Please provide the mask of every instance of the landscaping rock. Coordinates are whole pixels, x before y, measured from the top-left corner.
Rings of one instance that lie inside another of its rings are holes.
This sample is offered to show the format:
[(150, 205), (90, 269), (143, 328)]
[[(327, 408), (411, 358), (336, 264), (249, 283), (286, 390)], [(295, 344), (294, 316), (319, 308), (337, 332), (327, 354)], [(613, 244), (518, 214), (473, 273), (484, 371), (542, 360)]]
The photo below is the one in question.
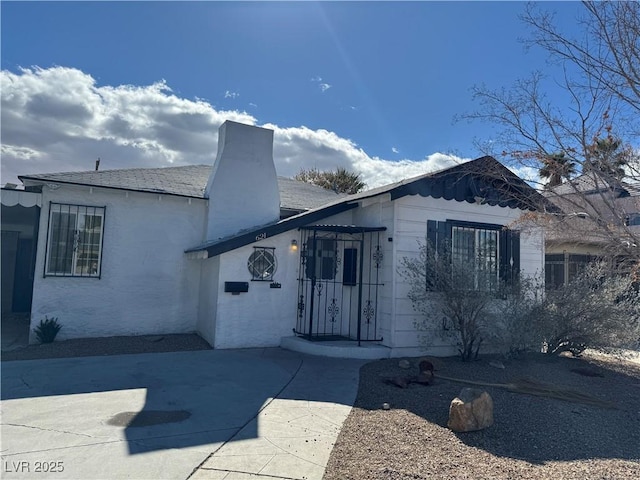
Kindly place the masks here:
[(458, 432), (464, 432), (475, 431), (483, 429), (493, 425), (493, 402), (491, 396), (485, 391), (473, 388), (463, 388), (460, 393), (459, 396), (452, 400), (450, 405), (449, 420), (447, 426), (452, 430)]
[(408, 360), (404, 359), (402, 360), (400, 360), (398, 366), (403, 369), (409, 369), (411, 366), (410, 362)]
[(421, 360), (419, 363), (419, 370), (421, 374), (424, 373), (429, 373), (433, 376), (434, 367), (433, 363), (428, 360)]

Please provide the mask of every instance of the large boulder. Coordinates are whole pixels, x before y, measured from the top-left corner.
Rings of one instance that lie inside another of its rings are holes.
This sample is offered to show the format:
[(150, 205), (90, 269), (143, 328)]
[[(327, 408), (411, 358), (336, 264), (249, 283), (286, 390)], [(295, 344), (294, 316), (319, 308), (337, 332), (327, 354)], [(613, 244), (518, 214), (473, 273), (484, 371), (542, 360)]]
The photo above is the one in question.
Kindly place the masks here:
[(448, 426), (451, 430), (458, 432), (466, 432), (480, 430), (493, 425), (493, 401), (489, 394), (485, 391), (473, 388), (463, 388), (460, 393), (459, 396), (452, 400), (450, 406)]

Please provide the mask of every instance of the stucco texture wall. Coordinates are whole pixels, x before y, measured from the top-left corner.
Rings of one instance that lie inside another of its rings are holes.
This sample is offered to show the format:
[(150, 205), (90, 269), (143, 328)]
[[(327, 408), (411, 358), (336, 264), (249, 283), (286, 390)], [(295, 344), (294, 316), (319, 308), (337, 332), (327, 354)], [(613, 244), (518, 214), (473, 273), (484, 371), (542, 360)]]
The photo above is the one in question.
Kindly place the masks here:
[[(299, 259), (299, 251), (291, 251), (291, 240), (298, 239), (299, 235), (295, 230), (220, 255), (219, 281), (217, 288), (217, 300), (214, 348), (272, 347), (279, 346), (282, 337), (291, 335), (296, 321), (297, 276)], [(271, 281), (253, 281), (247, 265), (248, 260), (255, 247), (264, 247), (275, 248), (274, 253), (277, 260), (277, 268)], [(249, 282), (248, 292), (235, 294), (225, 292), (225, 282)], [(282, 288), (271, 288), (271, 282), (279, 283)], [(213, 259), (203, 260), (207, 263)]]
[[(107, 336), (195, 332), (196, 328), (200, 263), (186, 258), (183, 250), (202, 242), (206, 201), (161, 195), (65, 185), (54, 190), (44, 187), (31, 323), (32, 330), (45, 316), (57, 317), (62, 327), (57, 339)], [(43, 276), (49, 219), (49, 202), (105, 207), (101, 278), (75, 278)]]
[[(272, 237), (258, 240), (254, 243), (223, 254), (219, 256), (218, 282), (216, 291), (217, 301), (215, 319), (202, 314), (199, 328), (203, 331), (214, 330), (214, 348), (276, 347), (280, 345), (282, 337), (291, 336), (296, 325), (298, 297), (298, 275), (301, 244), (296, 252), (291, 247), (291, 240), (300, 241), (300, 232), (295, 229)], [(270, 281), (252, 281), (247, 265), (250, 255), (254, 252), (254, 247), (265, 247), (274, 248), (278, 266), (273, 278), (273, 282), (280, 283), (281, 288), (270, 288)], [(346, 212), (325, 219), (318, 223), (333, 225), (350, 225), (354, 221), (351, 212)], [(234, 295), (224, 291), (226, 281), (249, 282), (249, 292)], [(206, 265), (215, 259), (203, 260)]]

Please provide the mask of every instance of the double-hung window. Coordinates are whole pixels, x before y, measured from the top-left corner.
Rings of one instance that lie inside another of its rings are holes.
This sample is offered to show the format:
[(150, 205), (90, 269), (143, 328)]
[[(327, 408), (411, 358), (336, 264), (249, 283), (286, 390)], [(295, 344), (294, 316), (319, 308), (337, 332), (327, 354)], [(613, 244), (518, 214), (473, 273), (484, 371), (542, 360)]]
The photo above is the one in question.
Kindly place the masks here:
[(50, 207), (45, 276), (100, 277), (104, 226), (105, 207), (96, 207), (51, 203)]
[(465, 226), (458, 226), (452, 225), (451, 259), (455, 267), (464, 268), (469, 266), (468, 270), (473, 277), (472, 283), (476, 290), (489, 291), (496, 290), (499, 283), (499, 266), (498, 262), (499, 246), (499, 231), (491, 228), (477, 228)]
[[(520, 237), (518, 231), (507, 229), (501, 225), (451, 220), (443, 221), (436, 221), (428, 220), (427, 225), (427, 239), (436, 252), (444, 253), (458, 271), (462, 270), (467, 271), (474, 278), (469, 278), (471, 287), (477, 290), (490, 291), (497, 290), (501, 282), (509, 283), (517, 278), (520, 267)], [(427, 272), (427, 288), (434, 288), (433, 276), (437, 272)]]

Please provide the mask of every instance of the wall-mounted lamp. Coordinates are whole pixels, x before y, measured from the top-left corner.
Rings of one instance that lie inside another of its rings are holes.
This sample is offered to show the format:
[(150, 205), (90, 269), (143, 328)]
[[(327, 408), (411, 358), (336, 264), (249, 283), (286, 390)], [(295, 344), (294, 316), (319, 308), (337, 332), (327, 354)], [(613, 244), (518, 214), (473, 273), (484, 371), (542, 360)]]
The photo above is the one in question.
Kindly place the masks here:
[(293, 239), (292, 241), (291, 239), (290, 249), (292, 252), (296, 252), (298, 249), (298, 245), (297, 240)]

